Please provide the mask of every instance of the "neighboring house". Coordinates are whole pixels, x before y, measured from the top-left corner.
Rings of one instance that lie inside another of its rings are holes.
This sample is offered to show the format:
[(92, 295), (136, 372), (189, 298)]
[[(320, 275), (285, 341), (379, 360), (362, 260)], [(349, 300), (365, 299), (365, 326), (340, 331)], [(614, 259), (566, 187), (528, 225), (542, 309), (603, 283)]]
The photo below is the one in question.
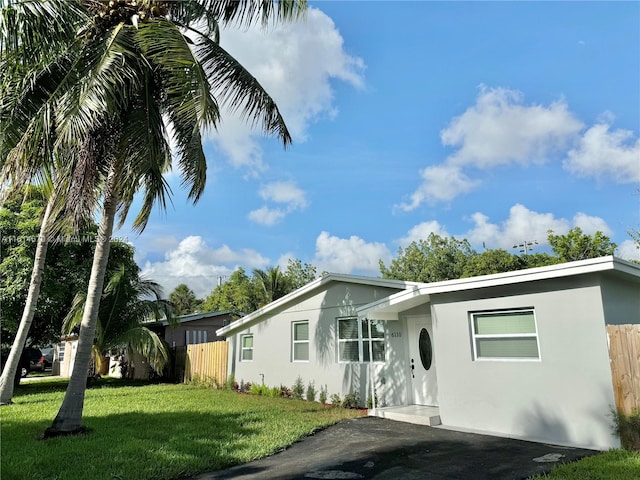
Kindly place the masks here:
[(217, 331), (230, 341), (230, 372), (239, 381), (291, 386), (299, 375), (305, 383), (314, 382), (317, 391), (326, 384), (329, 394), (358, 393), (362, 404), (375, 387), (377, 402), (374, 415), (428, 424), (442, 423), (444, 427), (488, 433), (543, 442), (599, 449), (619, 447), (619, 441), (612, 433), (612, 409), (615, 405), (608, 349), (607, 324), (640, 324), (640, 266), (612, 256), (486, 276), (423, 284), (344, 275), (329, 274)]
[(217, 330), (227, 325), (239, 316), (230, 311), (223, 311), (219, 312), (209, 312), (185, 315), (177, 317), (177, 325), (170, 325), (167, 320), (162, 320), (144, 324), (150, 328), (161, 336), (170, 347), (179, 347), (191, 344), (205, 343), (224, 340), (224, 337), (215, 335)]
[(62, 377), (70, 377), (75, 362), (75, 358), (77, 347), (77, 335), (69, 335), (61, 338), (59, 343), (54, 348), (54, 354), (52, 366), (52, 375), (58, 375)]
[[(144, 323), (144, 325), (157, 333), (171, 347), (183, 347), (190, 344), (203, 343), (224, 340), (224, 337), (216, 336), (216, 331), (238, 317), (230, 311), (210, 312), (187, 315), (177, 317), (177, 325), (170, 325), (167, 320), (162, 320)], [(59, 362), (54, 362), (53, 372), (63, 377), (70, 377), (72, 371), (77, 345), (77, 336), (64, 337), (56, 348), (56, 358)], [(148, 379), (151, 369), (146, 358), (135, 352), (132, 357), (128, 359), (130, 369), (127, 375), (135, 379)], [(111, 355), (106, 375), (120, 376), (120, 357)]]

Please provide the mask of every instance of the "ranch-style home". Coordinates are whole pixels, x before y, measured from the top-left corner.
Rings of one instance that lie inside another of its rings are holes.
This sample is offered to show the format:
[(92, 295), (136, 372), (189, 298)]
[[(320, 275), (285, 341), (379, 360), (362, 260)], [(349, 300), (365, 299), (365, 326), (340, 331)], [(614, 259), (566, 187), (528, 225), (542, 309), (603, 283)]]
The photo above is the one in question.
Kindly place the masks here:
[(313, 381), (317, 391), (325, 385), (329, 394), (358, 394), (362, 404), (369, 397), (374, 404), (373, 415), (460, 430), (475, 431), (549, 443), (598, 449), (618, 448), (620, 442), (612, 432), (612, 408), (616, 407), (609, 355), (607, 325), (640, 324), (640, 266), (611, 256), (518, 271), (426, 284), (347, 275), (329, 274), (216, 331), (230, 342), (229, 372), (239, 381), (291, 386), (299, 375), (306, 384)]

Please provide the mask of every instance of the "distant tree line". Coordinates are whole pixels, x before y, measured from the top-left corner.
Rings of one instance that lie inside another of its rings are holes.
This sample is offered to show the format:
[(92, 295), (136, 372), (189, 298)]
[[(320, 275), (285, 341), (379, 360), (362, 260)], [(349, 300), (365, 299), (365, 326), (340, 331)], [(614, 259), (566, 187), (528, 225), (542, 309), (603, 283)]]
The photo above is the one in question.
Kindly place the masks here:
[(512, 271), (604, 256), (613, 255), (617, 246), (603, 233), (599, 231), (592, 236), (584, 233), (578, 226), (563, 235), (557, 235), (548, 230), (548, 242), (553, 253), (528, 253), (521, 255), (514, 254), (502, 249), (487, 249), (481, 252), (474, 250), (466, 239), (460, 240), (453, 237), (447, 238), (431, 233), (426, 240), (414, 241), (405, 248), (400, 247), (396, 258), (391, 261), (387, 267), (382, 260), (378, 261), (383, 278), (422, 282), (435, 282)]

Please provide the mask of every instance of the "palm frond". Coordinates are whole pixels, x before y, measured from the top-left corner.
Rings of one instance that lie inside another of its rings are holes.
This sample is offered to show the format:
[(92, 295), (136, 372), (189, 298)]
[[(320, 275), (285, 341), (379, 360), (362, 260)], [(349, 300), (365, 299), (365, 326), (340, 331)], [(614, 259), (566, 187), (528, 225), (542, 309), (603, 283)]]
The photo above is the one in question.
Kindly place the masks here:
[(258, 22), (267, 25), (269, 20), (276, 21), (282, 21), (295, 20), (304, 16), (307, 8), (307, 2), (303, 0), (202, 0), (201, 3), (220, 20), (221, 24), (230, 24), (243, 27), (247, 27)]

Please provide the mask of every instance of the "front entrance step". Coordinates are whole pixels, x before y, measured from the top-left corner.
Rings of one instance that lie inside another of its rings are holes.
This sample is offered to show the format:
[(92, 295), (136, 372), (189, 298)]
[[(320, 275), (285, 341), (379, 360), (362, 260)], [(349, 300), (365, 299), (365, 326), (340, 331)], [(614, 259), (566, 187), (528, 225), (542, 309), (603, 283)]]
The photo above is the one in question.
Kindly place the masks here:
[(428, 426), (434, 426), (441, 425), (441, 421), (439, 413), (439, 408), (434, 406), (412, 405), (406, 406), (377, 408), (369, 411), (369, 416), (373, 416), (397, 421)]

